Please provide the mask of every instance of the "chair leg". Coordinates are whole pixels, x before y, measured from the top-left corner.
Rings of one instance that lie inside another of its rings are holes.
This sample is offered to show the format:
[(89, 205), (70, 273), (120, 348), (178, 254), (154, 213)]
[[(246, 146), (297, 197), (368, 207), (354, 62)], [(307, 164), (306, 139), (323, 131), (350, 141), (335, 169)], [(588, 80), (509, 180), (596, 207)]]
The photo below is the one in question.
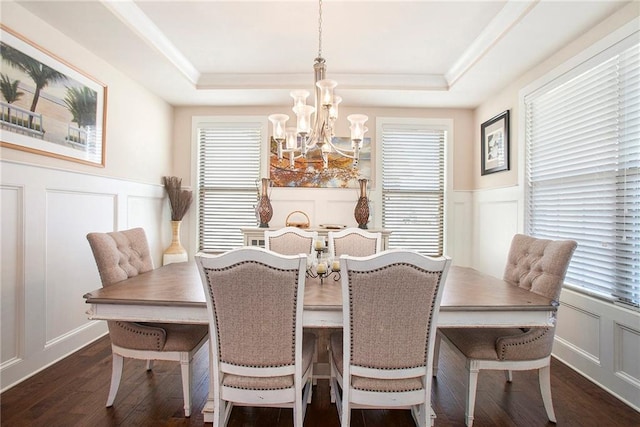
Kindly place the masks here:
[(431, 417), (431, 410), (430, 405), (422, 404), (414, 405), (411, 407), (411, 411), (415, 424), (419, 427), (428, 427), (432, 425), (430, 421)]
[(341, 413), (341, 427), (350, 427), (350, 418), (351, 412), (350, 405), (348, 401), (348, 397), (346, 400), (345, 397), (345, 391), (343, 388), (343, 395)]
[(146, 365), (146, 369), (147, 371), (151, 371), (153, 369), (154, 361), (153, 359), (148, 359)]
[(441, 343), (441, 338), (440, 334), (436, 331), (436, 335), (435, 339), (433, 356), (432, 371), (432, 377), (436, 377), (438, 372), (439, 354), (440, 347)]
[(106, 407), (111, 407), (115, 399), (119, 386), (122, 374), (123, 366), (123, 357), (117, 353), (113, 353), (112, 358), (112, 372), (111, 383), (108, 397)]
[[(294, 427), (303, 427), (304, 415), (303, 409), (302, 406), (302, 400), (296, 396), (294, 403), (293, 410), (293, 415)], [(303, 395), (302, 399), (304, 399), (304, 392)]]
[(189, 353), (182, 353), (180, 362), (181, 366), (182, 385), (183, 391), (184, 405), (184, 409), (185, 417), (190, 417), (191, 403), (190, 385), (190, 381), (192, 373), (192, 366), (189, 359)]
[(511, 383), (513, 380), (512, 371), (510, 370), (504, 370), (507, 382)]
[[(340, 385), (342, 394), (341, 398), (338, 396), (336, 396), (336, 406), (339, 411), (339, 415), (341, 424), (341, 427), (350, 427), (351, 406), (350, 403), (350, 376), (342, 376), (342, 381)], [(340, 400), (340, 403), (337, 401)]]
[(474, 360), (467, 360), (467, 367), (468, 373), (467, 390), (466, 403), (465, 420), (467, 427), (472, 427), (474, 418), (475, 401), (476, 397), (477, 383), (479, 370), (477, 364)]
[(549, 420), (555, 423), (556, 419), (553, 407), (552, 400), (551, 392), (550, 371), (550, 365), (548, 365), (539, 369), (539, 381), (541, 393), (545, 409)]
[(335, 371), (335, 367), (333, 362), (331, 348), (329, 348), (328, 357), (329, 355), (330, 371), (330, 376), (329, 380), (330, 390), (330, 403), (336, 403), (336, 382), (337, 380)]
[(307, 404), (311, 404), (312, 400), (313, 392), (313, 380), (311, 377), (308, 381), (307, 385), (308, 387), (308, 391)]

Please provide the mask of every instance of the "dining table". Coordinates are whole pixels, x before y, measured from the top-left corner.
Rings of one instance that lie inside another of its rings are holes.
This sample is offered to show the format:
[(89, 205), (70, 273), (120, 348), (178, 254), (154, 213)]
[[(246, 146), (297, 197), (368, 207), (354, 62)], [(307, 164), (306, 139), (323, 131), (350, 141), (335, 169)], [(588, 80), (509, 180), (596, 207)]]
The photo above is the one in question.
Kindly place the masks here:
[[(194, 261), (169, 264), (111, 285), (86, 293), (84, 298), (89, 307), (87, 311), (88, 318), (92, 320), (114, 320), (140, 322), (207, 324), (208, 318), (204, 290), (198, 269)], [(451, 266), (446, 277), (438, 318), (438, 327), (541, 327), (554, 325), (558, 305), (555, 301), (508, 282), (468, 267)], [(307, 328), (342, 328), (342, 298), (341, 281), (328, 278), (323, 280), (308, 278), (305, 282), (303, 316), (302, 325)], [(212, 390), (210, 386), (209, 399), (203, 410), (205, 422), (211, 422), (213, 417)]]

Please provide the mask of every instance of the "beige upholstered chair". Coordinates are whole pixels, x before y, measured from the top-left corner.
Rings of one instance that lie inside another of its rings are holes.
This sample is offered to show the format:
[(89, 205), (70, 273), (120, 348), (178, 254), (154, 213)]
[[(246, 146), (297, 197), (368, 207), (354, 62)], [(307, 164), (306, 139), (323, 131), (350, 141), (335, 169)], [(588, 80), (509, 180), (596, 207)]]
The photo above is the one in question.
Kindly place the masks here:
[(382, 233), (378, 232), (371, 232), (356, 228), (349, 228), (339, 231), (328, 231), (328, 247), (330, 256), (337, 258), (343, 255), (347, 255), (357, 257), (369, 256), (381, 252)]
[(201, 275), (206, 296), (211, 335), (212, 370), (211, 375), (214, 386), (214, 427), (226, 425), (234, 405), (292, 407), (295, 427), (302, 427), (307, 404), (311, 399), (312, 389), (313, 359), (315, 352), (316, 340), (314, 335), (303, 333), (302, 322), (306, 259), (303, 255), (288, 256), (253, 247), (233, 250), (217, 256), (209, 255), (195, 256)]
[(350, 413), (352, 408), (410, 408), (418, 426), (423, 427), (432, 424), (431, 393), (433, 348), (442, 293), (451, 260), (447, 258), (430, 258), (411, 251), (401, 250), (390, 250), (366, 258), (342, 257), (343, 332), (335, 333), (330, 336), (331, 399), (337, 406), (342, 426), (350, 426)]
[[(111, 384), (106, 406), (112, 406), (118, 390), (122, 372), (124, 357), (147, 360), (147, 370), (151, 370), (154, 360), (180, 361), (181, 366), (185, 416), (189, 418), (191, 409), (190, 379), (192, 374), (191, 360), (196, 352), (208, 339), (208, 325), (198, 325), (139, 323), (117, 321), (107, 321), (112, 347), (113, 362)], [(141, 227), (128, 230), (106, 233), (88, 233), (87, 238), (94, 255), (103, 287), (109, 286), (131, 277), (153, 270), (154, 267), (145, 233)]]
[[(538, 369), (540, 388), (545, 409), (550, 422), (556, 421), (552, 403), (550, 380), (550, 358), (555, 332), (555, 326), (544, 328), (519, 329), (515, 328), (439, 328), (434, 361), (434, 376), (437, 372), (437, 355), (441, 338), (467, 359), (466, 366), (468, 377), (465, 420), (467, 426), (471, 427), (473, 423), (476, 392), (478, 374), (480, 369), (506, 370), (508, 382), (512, 379), (511, 370), (529, 370)], [(503, 279), (517, 286), (547, 297), (558, 303), (565, 275), (573, 253), (577, 245), (575, 241), (553, 241), (517, 234), (512, 241)]]
[(285, 227), (277, 230), (266, 230), (264, 234), (265, 240), (265, 249), (273, 251), (283, 255), (312, 254), (315, 240), (319, 237), (317, 231), (309, 231), (294, 227)]

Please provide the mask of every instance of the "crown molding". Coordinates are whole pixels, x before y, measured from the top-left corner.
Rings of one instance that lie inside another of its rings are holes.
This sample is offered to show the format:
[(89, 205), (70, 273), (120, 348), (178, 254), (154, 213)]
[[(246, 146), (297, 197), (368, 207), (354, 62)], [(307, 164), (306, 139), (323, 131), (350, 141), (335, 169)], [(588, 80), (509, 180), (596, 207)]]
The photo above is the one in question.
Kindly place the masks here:
[(449, 85), (452, 86), (492, 49), (497, 43), (501, 39), (519, 22), (536, 6), (539, 0), (508, 0), (506, 4), (474, 41), (470, 45), (445, 74), (445, 77)]
[(128, 27), (142, 39), (151, 45), (160, 53), (195, 86), (200, 78), (200, 73), (186, 57), (182, 53), (132, 0), (101, 0), (103, 5), (123, 22)]

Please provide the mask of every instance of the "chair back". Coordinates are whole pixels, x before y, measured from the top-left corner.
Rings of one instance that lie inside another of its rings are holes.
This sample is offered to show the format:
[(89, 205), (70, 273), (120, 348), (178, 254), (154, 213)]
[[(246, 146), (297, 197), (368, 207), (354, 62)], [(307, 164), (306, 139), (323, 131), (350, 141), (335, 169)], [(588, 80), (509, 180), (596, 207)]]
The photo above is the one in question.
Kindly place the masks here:
[(570, 240), (554, 240), (542, 239), (516, 233), (512, 241), (503, 278), (507, 281), (536, 293), (558, 301), (566, 273), (573, 254), (577, 246), (577, 242)]
[(383, 370), (385, 379), (391, 379), (395, 369), (399, 378), (424, 376), (431, 367), (438, 314), (444, 285), (451, 260), (447, 257), (431, 258), (408, 250), (389, 250), (363, 259), (342, 255), (343, 274), (342, 279), (344, 325), (343, 353), (346, 378), (349, 364), (352, 374), (375, 377), (375, 372), (367, 372), (368, 369)]
[[(103, 288), (154, 269), (149, 247), (144, 229), (140, 228), (129, 229), (129, 230), (101, 233), (94, 232), (86, 235), (94, 255)], [(112, 320), (107, 322), (110, 338), (113, 345), (128, 349), (161, 351), (165, 344), (167, 335), (163, 328), (148, 324)]]
[(317, 231), (309, 231), (294, 227), (285, 227), (277, 230), (266, 230), (264, 234), (265, 240), (265, 249), (284, 255), (312, 254), (314, 242), (318, 237)]
[(304, 256), (284, 256), (259, 248), (250, 247), (232, 250), (220, 255), (197, 255), (196, 260), (203, 283), (207, 304), (216, 371), (233, 372), (233, 367), (246, 367), (265, 368), (282, 367), (289, 369), (280, 375), (293, 374), (292, 368), (296, 360), (300, 361), (300, 344), (302, 337), (302, 316), (306, 260)]
[(371, 232), (357, 228), (348, 228), (337, 232), (332, 231), (328, 232), (328, 247), (330, 256), (339, 257), (342, 255), (347, 255), (355, 257), (361, 257), (368, 256), (381, 252), (382, 233), (378, 232)]
[(116, 283), (137, 275), (154, 269), (153, 261), (144, 229), (140, 228), (135, 228), (127, 230), (102, 233), (89, 233), (87, 237), (95, 259), (103, 287)]

